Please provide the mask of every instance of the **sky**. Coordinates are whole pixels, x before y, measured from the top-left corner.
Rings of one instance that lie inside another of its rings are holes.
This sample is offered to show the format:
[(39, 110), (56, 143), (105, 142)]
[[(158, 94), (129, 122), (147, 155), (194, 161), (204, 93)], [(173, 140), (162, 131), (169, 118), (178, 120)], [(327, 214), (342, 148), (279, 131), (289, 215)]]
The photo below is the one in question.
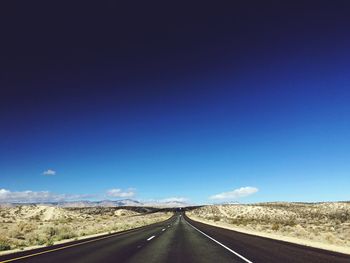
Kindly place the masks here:
[(176, 200), (196, 204), (231, 202), (303, 201), (308, 202), (350, 200), (350, 17), (348, 13), (350, 1), (331, 1), (229, 1), (201, 2), (110, 1), (63, 1), (55, 2), (41, 1), (1, 3), (0, 82), (0, 202), (14, 202), (125, 199), (162, 201)]

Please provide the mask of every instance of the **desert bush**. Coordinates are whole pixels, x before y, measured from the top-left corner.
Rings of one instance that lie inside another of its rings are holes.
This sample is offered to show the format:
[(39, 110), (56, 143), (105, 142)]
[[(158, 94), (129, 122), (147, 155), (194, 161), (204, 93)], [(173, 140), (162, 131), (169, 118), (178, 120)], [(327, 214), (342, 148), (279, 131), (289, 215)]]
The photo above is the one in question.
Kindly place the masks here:
[(340, 221), (342, 223), (349, 221), (350, 221), (350, 212), (348, 211), (341, 211), (337, 212), (333, 214), (329, 215), (330, 219), (336, 220), (334, 219), (336, 219)]
[(213, 219), (215, 222), (220, 221), (222, 219), (218, 216), (214, 216)]
[(295, 224), (297, 224), (295, 219), (291, 218), (292, 219), (289, 219), (285, 221), (284, 220), (284, 225), (286, 226), (290, 226), (293, 227), (297, 225)]
[(59, 231), (58, 227), (50, 227), (45, 230), (47, 231), (45, 231), (49, 238), (51, 238), (57, 235), (58, 235)]
[(10, 241), (6, 238), (2, 237), (0, 237), (0, 251), (9, 250), (11, 249)]
[(51, 227), (47, 228), (46, 233), (47, 234), (49, 239), (61, 240), (66, 239), (73, 238), (77, 236), (77, 234), (73, 232), (74, 231), (70, 228), (66, 226), (62, 226), (64, 227)]
[(238, 217), (236, 218), (234, 218), (229, 221), (229, 223), (236, 225), (240, 225), (247, 226), (249, 224), (254, 224), (255, 226), (255, 220), (253, 219)]
[(39, 237), (34, 241), (36, 242), (32, 244), (40, 245), (44, 245), (47, 241), (45, 238)]
[(74, 233), (70, 230), (66, 230), (62, 231), (57, 237), (57, 240), (61, 240), (73, 238), (77, 236), (78, 235)]
[(31, 232), (35, 229), (35, 225), (30, 223), (22, 222), (20, 222), (17, 226), (18, 230), (22, 233), (27, 233)]
[(60, 219), (55, 222), (58, 222), (58, 224), (67, 224), (73, 222), (73, 218), (69, 217), (61, 219)]
[(46, 243), (46, 246), (50, 246), (54, 245), (54, 243), (53, 239), (48, 239)]
[(280, 227), (278, 223), (274, 223), (272, 226), (272, 230), (276, 231), (279, 230)]
[(9, 232), (9, 236), (16, 239), (24, 240), (25, 238), (25, 237), (24, 233), (18, 230), (19, 229), (14, 229), (16, 230), (13, 230)]

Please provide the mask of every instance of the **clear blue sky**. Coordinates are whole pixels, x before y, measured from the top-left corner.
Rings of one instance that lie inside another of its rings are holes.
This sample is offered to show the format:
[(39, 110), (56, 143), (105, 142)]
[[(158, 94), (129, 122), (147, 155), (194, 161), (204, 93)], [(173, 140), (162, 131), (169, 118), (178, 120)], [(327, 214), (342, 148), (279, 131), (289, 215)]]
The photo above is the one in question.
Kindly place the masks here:
[[(1, 66), (6, 69), (1, 83), (0, 128), (0, 190), (0, 201), (15, 195), (21, 200), (26, 196), (22, 191), (49, 192), (53, 195), (67, 194), (68, 199), (108, 199), (128, 197), (143, 200), (160, 200), (168, 198), (185, 198), (192, 203), (207, 203), (230, 200), (244, 202), (283, 201), (330, 201), (350, 199), (350, 57), (349, 49), (350, 41), (344, 17), (338, 15), (342, 8), (331, 10), (326, 6), (282, 32), (277, 23), (294, 21), (296, 13), (284, 13), (283, 8), (272, 11), (282, 15), (265, 21), (268, 28), (263, 36), (260, 19), (232, 26), (223, 17), (220, 21), (201, 18), (214, 27), (201, 27), (204, 33), (191, 38), (191, 34), (198, 31), (196, 26), (183, 33), (182, 20), (175, 21), (172, 37), (160, 36), (145, 26), (135, 33), (141, 34), (141, 45), (134, 44), (134, 35), (127, 35), (124, 39), (128, 48), (112, 46), (106, 51), (95, 42), (86, 41), (86, 32), (74, 39), (71, 47), (64, 40), (73, 37), (75, 30), (61, 33), (58, 45), (53, 38), (42, 48), (36, 46), (42, 39), (29, 40), (28, 46), (22, 48), (9, 42), (7, 55)], [(210, 196), (249, 186), (259, 190), (245, 197), (238, 195), (227, 199), (211, 200)], [(119, 188), (124, 195), (108, 195), (106, 191)], [(91, 43), (85, 48), (76, 48), (81, 43)], [(322, 23), (324, 17), (328, 17), (326, 29)], [(56, 171), (49, 175), (42, 174), (49, 169)], [(101, 37), (98, 29), (92, 32)], [(68, 21), (63, 27), (70, 28)]]

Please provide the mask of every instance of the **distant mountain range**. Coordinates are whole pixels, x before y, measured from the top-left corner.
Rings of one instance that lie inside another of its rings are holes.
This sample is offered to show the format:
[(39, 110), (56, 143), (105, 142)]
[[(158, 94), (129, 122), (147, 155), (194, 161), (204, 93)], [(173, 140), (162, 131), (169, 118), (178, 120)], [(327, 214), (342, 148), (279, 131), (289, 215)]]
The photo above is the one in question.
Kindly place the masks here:
[(90, 201), (73, 201), (51, 202), (25, 203), (0, 203), (0, 206), (5, 206), (28, 205), (46, 205), (62, 207), (112, 207), (129, 206), (152, 207), (185, 207), (190, 205), (188, 203), (176, 201), (162, 202), (150, 201), (152, 202), (143, 202), (131, 199), (124, 199), (120, 200), (112, 200)]
[(56, 205), (60, 207), (110, 207), (129, 206), (144, 206), (144, 204), (136, 200), (128, 199), (124, 199), (122, 200), (111, 200), (91, 201), (75, 201), (63, 202), (59, 202), (54, 205)]

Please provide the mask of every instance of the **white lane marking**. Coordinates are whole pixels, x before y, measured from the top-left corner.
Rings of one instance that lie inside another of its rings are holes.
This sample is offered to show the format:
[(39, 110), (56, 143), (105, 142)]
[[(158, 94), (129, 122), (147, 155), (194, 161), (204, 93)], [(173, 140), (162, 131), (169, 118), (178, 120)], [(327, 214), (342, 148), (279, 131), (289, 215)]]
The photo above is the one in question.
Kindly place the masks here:
[(243, 256), (226, 246), (213, 238), (203, 232), (185, 220), (190, 226), (202, 234), (218, 244), (226, 249), (237, 256), (243, 260), (248, 263), (254, 263)]
[(163, 228), (162, 231), (165, 231), (167, 229)]
[(146, 240), (148, 241), (152, 240), (155, 236), (156, 235), (154, 235), (150, 237)]

